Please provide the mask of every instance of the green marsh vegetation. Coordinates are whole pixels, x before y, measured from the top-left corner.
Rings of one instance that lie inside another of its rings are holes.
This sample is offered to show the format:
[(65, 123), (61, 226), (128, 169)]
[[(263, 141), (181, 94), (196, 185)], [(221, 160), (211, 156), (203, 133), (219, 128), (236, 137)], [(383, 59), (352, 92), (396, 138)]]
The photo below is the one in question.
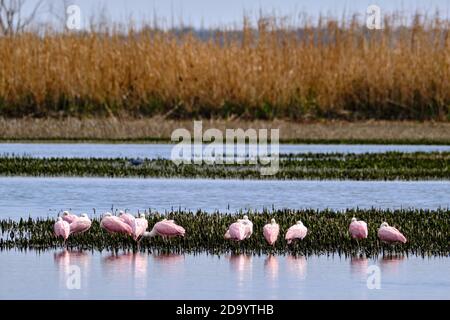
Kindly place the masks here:
[[(231, 214), (227, 213), (188, 212), (180, 210), (162, 213), (153, 212), (147, 215), (150, 230), (155, 223), (163, 218), (173, 219), (187, 230), (185, 237), (166, 240), (159, 238), (144, 238), (138, 246), (129, 236), (109, 234), (100, 228), (99, 218), (93, 218), (92, 228), (86, 233), (69, 237), (66, 244), (69, 249), (110, 251), (127, 250), (154, 251), (170, 253), (193, 253), (206, 252), (211, 254), (236, 253), (269, 254), (269, 253), (284, 254), (288, 253), (305, 255), (318, 254), (330, 254), (373, 257), (371, 256), (400, 254), (405, 255), (412, 254), (426, 256), (448, 256), (450, 252), (450, 213), (449, 209), (427, 210), (418, 209), (382, 210), (374, 209), (350, 209), (340, 212), (329, 210), (264, 210), (260, 212), (244, 211)], [(63, 247), (62, 240), (54, 238), (53, 231), (54, 218), (30, 219), (0, 220), (0, 250), (17, 249), (21, 250), (36, 249), (42, 250)], [(254, 225), (253, 235), (248, 239), (240, 243), (227, 241), (223, 237), (229, 225), (246, 213)], [(396, 227), (409, 239), (406, 244), (389, 245), (381, 243), (377, 238), (377, 231), (382, 221), (386, 221), (391, 225)], [(352, 216), (368, 222), (369, 237), (358, 242), (350, 238), (348, 227)], [(287, 229), (300, 219), (308, 229), (308, 234), (305, 239), (288, 246), (284, 238)], [(262, 236), (262, 227), (274, 217), (280, 226), (280, 235), (274, 247), (268, 245)]]
[(136, 163), (131, 159), (118, 158), (114, 159), (107, 159), (91, 158), (87, 159), (67, 158), (34, 158), (9, 156), (0, 158), (0, 175), (7, 176), (29, 176), (118, 177), (150, 177), (173, 178), (203, 178), (226, 179), (341, 179), (364, 180), (409, 180), (450, 179), (450, 152), (432, 152), (428, 153), (420, 152), (412, 153), (389, 152), (385, 153), (347, 154), (336, 153), (332, 154), (288, 154), (280, 155), (279, 170), (274, 176), (265, 176), (260, 174), (260, 165), (251, 164), (247, 162), (242, 164), (182, 164), (178, 165), (167, 159), (144, 159)]

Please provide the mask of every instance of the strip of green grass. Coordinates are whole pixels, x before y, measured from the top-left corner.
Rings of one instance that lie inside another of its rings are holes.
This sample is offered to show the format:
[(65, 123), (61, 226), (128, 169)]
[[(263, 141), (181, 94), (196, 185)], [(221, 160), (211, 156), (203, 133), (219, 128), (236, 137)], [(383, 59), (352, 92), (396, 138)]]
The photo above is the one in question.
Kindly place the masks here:
[(389, 152), (383, 153), (349, 154), (302, 154), (280, 155), (279, 171), (274, 175), (261, 175), (260, 166), (247, 163), (241, 164), (219, 164), (209, 165), (183, 164), (177, 165), (170, 160), (165, 159), (145, 160), (140, 164), (135, 164), (129, 159), (100, 159), (94, 158), (84, 159), (50, 158), (4, 157), (0, 159), (0, 175), (7, 176), (68, 176), (121, 177), (201, 178), (232, 179), (341, 179), (364, 180), (415, 180), (438, 179), (450, 179), (450, 152), (412, 153)]
[[(111, 235), (100, 228), (99, 219), (94, 219), (91, 229), (86, 233), (69, 237), (67, 247), (72, 249), (93, 250), (134, 250), (149, 251), (156, 250), (165, 252), (192, 253), (204, 251), (215, 254), (234, 252), (258, 254), (265, 253), (291, 253), (307, 255), (314, 254), (328, 254), (373, 256), (395, 254), (415, 254), (425, 256), (439, 255), (446, 256), (450, 255), (450, 210), (399, 210), (355, 209), (339, 212), (328, 210), (321, 211), (311, 210), (285, 210), (254, 212), (239, 212), (239, 217), (246, 213), (255, 226), (252, 237), (238, 244), (224, 239), (223, 237), (229, 225), (238, 219), (235, 214), (176, 211), (167, 213), (164, 217), (174, 220), (186, 229), (185, 238), (173, 238), (168, 241), (158, 238), (144, 238), (138, 247), (130, 237), (122, 235)], [(62, 239), (56, 239), (53, 234), (54, 219), (41, 219), (33, 220), (32, 218), (18, 221), (0, 220), (0, 249), (49, 249), (62, 246)], [(399, 229), (409, 241), (405, 244), (390, 245), (381, 243), (377, 238), (377, 231), (383, 220)], [(348, 227), (352, 216), (367, 222), (369, 233), (367, 239), (357, 242), (348, 235)], [(289, 246), (284, 239), (287, 229), (300, 219), (309, 230), (306, 238)], [(280, 235), (274, 247), (269, 246), (265, 241), (262, 234), (262, 227), (274, 217), (280, 226)], [(148, 214), (149, 229), (164, 216), (158, 213)]]

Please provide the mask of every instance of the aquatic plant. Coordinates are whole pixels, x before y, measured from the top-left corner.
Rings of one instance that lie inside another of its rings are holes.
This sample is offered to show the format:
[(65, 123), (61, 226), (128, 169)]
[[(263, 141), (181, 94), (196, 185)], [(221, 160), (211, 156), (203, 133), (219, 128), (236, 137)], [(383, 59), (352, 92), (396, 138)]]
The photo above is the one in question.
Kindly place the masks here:
[(450, 179), (450, 152), (412, 153), (388, 152), (389, 153), (345, 154), (312, 154), (314, 153), (280, 155), (279, 171), (274, 176), (265, 176), (260, 174), (260, 166), (247, 163), (241, 164), (220, 164), (210, 165), (182, 164), (177, 166), (169, 159), (139, 160), (119, 158), (111, 159), (90, 158), (86, 159), (10, 157), (0, 157), (0, 175), (7, 176), (86, 176), (109, 177), (171, 177), (200, 178), (275, 179), (343, 179), (366, 180), (405, 180)]
[[(110, 251), (131, 250), (188, 253), (206, 252), (216, 254), (231, 252), (236, 253), (251, 253), (255, 254), (272, 253), (283, 254), (287, 253), (307, 255), (316, 254), (359, 255), (368, 256), (399, 254), (413, 254), (425, 256), (448, 256), (450, 252), (450, 213), (449, 209), (427, 210), (417, 209), (383, 210), (373, 209), (349, 209), (341, 212), (329, 210), (318, 211), (314, 210), (264, 210), (260, 212), (240, 211), (235, 213), (175, 211), (161, 213), (155, 212), (146, 212), (150, 228), (163, 218), (173, 219), (186, 230), (185, 237), (166, 240), (159, 238), (143, 238), (139, 245), (129, 237), (124, 235), (110, 234), (100, 228), (99, 219), (94, 218), (91, 229), (86, 233), (69, 237), (66, 244), (70, 249)], [(0, 220), (0, 249), (49, 249), (63, 246), (62, 241), (53, 235), (54, 218), (22, 219), (16, 220)], [(254, 226), (254, 233), (250, 238), (239, 243), (225, 240), (224, 235), (229, 225), (246, 213)], [(383, 221), (387, 221), (391, 225), (396, 227), (409, 239), (406, 244), (389, 245), (381, 243), (377, 237), (377, 230)], [(347, 232), (352, 216), (367, 222), (369, 231), (367, 240), (354, 241)], [(309, 230), (305, 239), (288, 245), (284, 239), (285, 231), (300, 219)], [(274, 217), (280, 226), (280, 236), (274, 246), (269, 246), (263, 237), (262, 228)]]

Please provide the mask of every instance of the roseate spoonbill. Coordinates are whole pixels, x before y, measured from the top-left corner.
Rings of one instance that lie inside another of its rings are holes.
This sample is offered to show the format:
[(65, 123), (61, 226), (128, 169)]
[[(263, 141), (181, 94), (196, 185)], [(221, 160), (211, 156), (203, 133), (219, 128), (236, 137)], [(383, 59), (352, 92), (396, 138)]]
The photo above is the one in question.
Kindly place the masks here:
[(270, 224), (266, 224), (263, 228), (263, 233), (264, 237), (268, 243), (270, 245), (274, 245), (278, 237), (279, 233), (279, 226), (276, 222), (275, 219), (271, 219), (271, 223)]
[(132, 228), (121, 219), (118, 217), (112, 215), (111, 213), (107, 212), (102, 219), (100, 225), (101, 227), (110, 233), (122, 233), (130, 235), (132, 235)]
[(70, 224), (70, 233), (72, 234), (81, 233), (85, 232), (90, 229), (92, 223), (87, 214), (81, 214), (81, 216), (75, 220), (75, 221)]
[(172, 220), (163, 219), (162, 221), (156, 223), (150, 232), (144, 232), (143, 236), (149, 237), (153, 237), (158, 235), (164, 237), (171, 237), (180, 236), (184, 237), (185, 233), (185, 229), (182, 227), (178, 225)]
[(408, 241), (405, 237), (399, 230), (394, 227), (389, 226), (387, 222), (383, 222), (378, 230), (378, 235), (379, 239), (383, 242), (389, 243), (393, 243), (398, 242), (405, 243)]
[(286, 234), (285, 239), (286, 239), (288, 244), (292, 243), (295, 239), (298, 239), (303, 240), (306, 235), (308, 230), (307, 229), (303, 224), (301, 221), (297, 221), (297, 223), (289, 228)]
[(126, 213), (123, 211), (119, 211), (119, 218), (128, 225), (129, 225), (132, 229), (135, 223), (135, 217), (133, 215)]
[(367, 223), (361, 220), (358, 221), (355, 217), (353, 217), (349, 226), (349, 232), (353, 239), (363, 239), (367, 238), (368, 234)]
[(226, 239), (238, 241), (242, 241), (242, 240), (246, 239), (246, 234), (247, 226), (243, 223), (241, 219), (238, 220), (238, 221), (231, 224), (225, 234), (224, 237)]
[(70, 232), (70, 226), (68, 222), (63, 220), (61, 217), (58, 217), (58, 218), (55, 224), (54, 225), (54, 233), (56, 237), (62, 237), (64, 240), (64, 244), (65, 242), (69, 236)]
[(146, 218), (145, 219), (145, 214), (140, 214), (140, 217), (135, 219), (134, 222), (133, 227), (132, 225), (133, 238), (135, 241), (145, 233), (148, 227), (148, 222)]
[(249, 219), (247, 215), (244, 215), (243, 219), (239, 220), (237, 220), (243, 224), (244, 224), (245, 228), (245, 239), (249, 239), (253, 232), (253, 224)]
[(70, 224), (71, 223), (75, 221), (77, 218), (78, 220), (78, 216), (75, 215), (70, 213), (71, 212), (65, 211), (63, 213), (62, 219)]

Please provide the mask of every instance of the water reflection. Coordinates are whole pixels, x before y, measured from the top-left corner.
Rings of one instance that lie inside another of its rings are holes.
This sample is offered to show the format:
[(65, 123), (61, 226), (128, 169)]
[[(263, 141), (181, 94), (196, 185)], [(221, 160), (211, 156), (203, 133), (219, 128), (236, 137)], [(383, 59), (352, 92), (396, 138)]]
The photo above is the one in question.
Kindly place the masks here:
[(236, 280), (235, 282), (239, 297), (245, 296), (244, 291), (245, 293), (245, 286), (250, 283), (251, 283), (252, 279), (253, 267), (253, 258), (251, 255), (241, 254), (232, 254), (228, 257), (230, 265), (230, 268)]
[(131, 275), (134, 294), (138, 297), (143, 297), (146, 295), (147, 287), (148, 263), (149, 256), (144, 253), (138, 253), (127, 252), (120, 254), (112, 254), (103, 258), (102, 261), (103, 271), (106, 276), (113, 278), (119, 277), (127, 282)]
[(153, 259), (156, 263), (164, 265), (174, 265), (182, 263), (184, 263), (185, 257), (184, 255), (178, 254), (156, 254), (158, 255), (153, 255)]
[(404, 255), (389, 255), (391, 256), (386, 256), (378, 260), (382, 272), (384, 272), (394, 274), (398, 274), (400, 269), (401, 264), (407, 259)]
[[(331, 258), (327, 256), (267, 256), (229, 255), (224, 258), (205, 254), (191, 255), (158, 255), (143, 253), (120, 252), (116, 255), (106, 252), (46, 251), (37, 254), (12, 250), (0, 251), (0, 299), (172, 299), (290, 299), (294, 298), (315, 299), (445, 299), (450, 289), (448, 275), (449, 257), (429, 258), (425, 261), (422, 257), (412, 256), (392, 256), (376, 259), (355, 258), (351, 259)], [(372, 264), (380, 267), (382, 274), (382, 290), (369, 290), (363, 274)], [(66, 286), (67, 280), (66, 270), (73, 264), (81, 267), (81, 290), (71, 290)], [(306, 280), (299, 280), (299, 276), (306, 277), (307, 263), (309, 268)]]
[(369, 264), (369, 259), (368, 259), (364, 257), (351, 257), (350, 260), (350, 270), (351, 274), (357, 276), (365, 278), (367, 277), (367, 275)]
[(266, 277), (272, 281), (276, 281), (278, 277), (279, 267), (278, 259), (277, 257), (273, 255), (268, 255), (270, 256), (267, 256), (264, 262), (264, 266)]
[(287, 270), (289, 273), (302, 280), (306, 279), (307, 271), (307, 259), (303, 256), (290, 255), (286, 256), (286, 264)]
[(65, 249), (52, 255), (59, 274), (59, 280), (58, 282), (62, 292), (68, 293), (67, 290), (79, 288), (82, 286), (88, 286), (89, 284), (88, 280), (90, 276), (91, 255), (86, 252), (76, 250), (74, 251)]

